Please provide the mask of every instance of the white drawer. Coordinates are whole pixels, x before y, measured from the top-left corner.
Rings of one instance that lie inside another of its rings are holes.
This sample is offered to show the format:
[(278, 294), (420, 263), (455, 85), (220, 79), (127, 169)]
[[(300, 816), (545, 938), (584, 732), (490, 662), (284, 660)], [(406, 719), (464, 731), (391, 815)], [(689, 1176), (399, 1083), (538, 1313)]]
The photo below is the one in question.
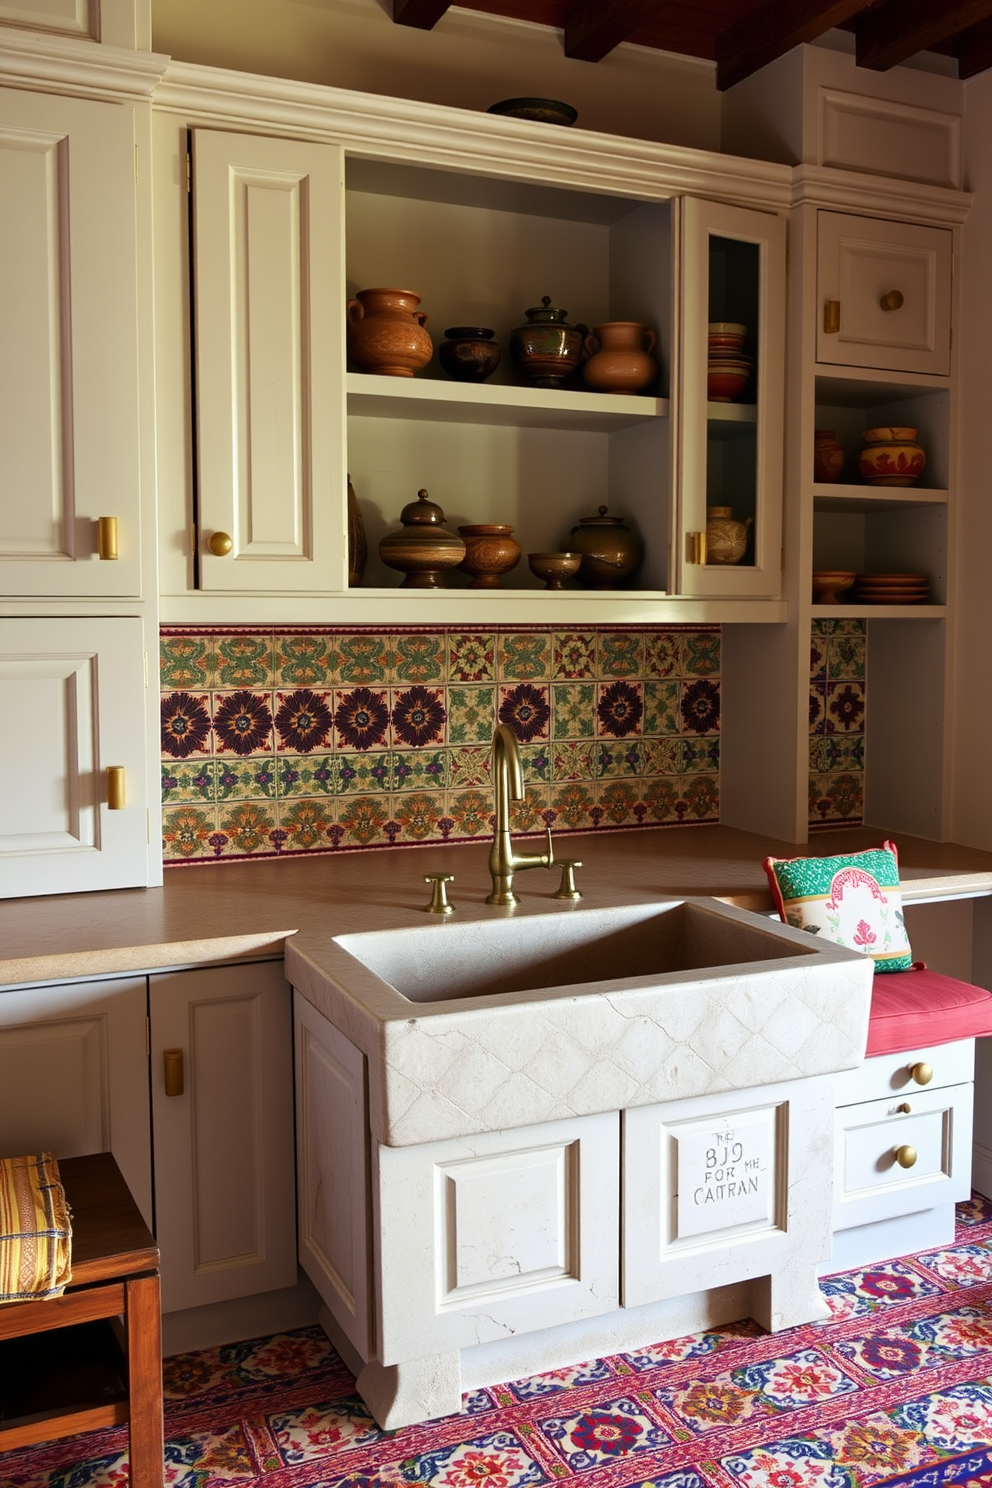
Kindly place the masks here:
[[(910, 1094), (974, 1080), (974, 1039), (964, 1039), (957, 1042), (920, 1048), (904, 1052), (874, 1056), (855, 1069), (843, 1072), (835, 1077), (835, 1103), (839, 1107), (853, 1103), (880, 1099), (893, 1094)], [(931, 1080), (921, 1086), (912, 1074), (913, 1067), (921, 1063), (929, 1064), (933, 1072)]]
[[(949, 1087), (905, 1090), (898, 1095), (837, 1109), (835, 1124), (835, 1231), (913, 1213), (967, 1197), (970, 1191), (973, 1085), (968, 1081)], [(911, 1167), (903, 1167), (895, 1156), (898, 1148), (915, 1148), (916, 1158)]]

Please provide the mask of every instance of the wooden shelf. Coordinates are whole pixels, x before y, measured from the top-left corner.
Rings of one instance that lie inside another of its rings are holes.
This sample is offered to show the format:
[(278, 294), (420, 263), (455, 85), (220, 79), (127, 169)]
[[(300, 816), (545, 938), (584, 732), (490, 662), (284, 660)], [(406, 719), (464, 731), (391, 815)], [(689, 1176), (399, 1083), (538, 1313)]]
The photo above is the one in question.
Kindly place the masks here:
[(347, 377), (348, 415), (608, 433), (634, 425), (669, 417), (669, 400), (637, 395), (605, 394), (578, 391), (511, 386), (496, 384), (472, 384), (349, 373)]
[(819, 512), (847, 512), (864, 513), (930, 505), (946, 505), (948, 501), (947, 489), (919, 487), (873, 487), (868, 485), (824, 484), (814, 483), (812, 490), (815, 510)]
[(711, 439), (726, 440), (749, 436), (754, 437), (757, 423), (757, 407), (753, 404), (742, 404), (715, 402), (707, 402), (707, 436)]

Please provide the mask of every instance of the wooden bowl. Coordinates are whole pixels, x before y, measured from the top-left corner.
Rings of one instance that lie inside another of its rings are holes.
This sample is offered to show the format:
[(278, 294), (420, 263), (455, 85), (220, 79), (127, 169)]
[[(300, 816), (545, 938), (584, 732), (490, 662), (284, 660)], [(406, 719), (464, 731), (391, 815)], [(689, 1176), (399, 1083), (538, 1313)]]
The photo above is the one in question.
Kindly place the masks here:
[(812, 583), (814, 602), (820, 604), (833, 604), (842, 603), (840, 596), (854, 584), (856, 573), (849, 571), (814, 571), (812, 575)]
[(553, 552), (551, 553), (527, 553), (528, 563), (535, 576), (544, 580), (546, 589), (562, 589), (564, 579), (572, 577), (578, 572), (582, 559), (582, 554), (571, 552)]

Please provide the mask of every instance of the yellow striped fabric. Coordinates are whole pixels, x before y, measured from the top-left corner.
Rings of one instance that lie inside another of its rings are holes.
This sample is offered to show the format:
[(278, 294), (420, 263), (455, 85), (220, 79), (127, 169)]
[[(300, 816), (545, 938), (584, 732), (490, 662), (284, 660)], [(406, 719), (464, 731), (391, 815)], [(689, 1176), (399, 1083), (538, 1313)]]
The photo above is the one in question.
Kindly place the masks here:
[(69, 1212), (56, 1161), (50, 1153), (0, 1159), (0, 1304), (60, 1296), (71, 1279), (71, 1229)]

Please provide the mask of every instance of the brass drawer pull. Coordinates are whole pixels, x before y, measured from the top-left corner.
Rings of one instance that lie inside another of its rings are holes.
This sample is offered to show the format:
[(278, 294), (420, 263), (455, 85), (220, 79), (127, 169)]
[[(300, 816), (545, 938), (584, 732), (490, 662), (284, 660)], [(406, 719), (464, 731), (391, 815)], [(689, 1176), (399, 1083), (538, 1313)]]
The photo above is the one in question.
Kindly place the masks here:
[(705, 531), (692, 531), (687, 533), (687, 563), (694, 565), (707, 565), (707, 535)]
[(904, 297), (901, 291), (896, 290), (892, 290), (880, 297), (880, 305), (883, 311), (896, 311), (903, 307), (904, 301)]
[(907, 1169), (911, 1168), (916, 1164), (918, 1155), (916, 1149), (910, 1145), (905, 1144), (893, 1149), (893, 1156), (895, 1160), (902, 1168)]
[(108, 810), (123, 810), (126, 804), (126, 790), (125, 769), (123, 765), (107, 766), (106, 773), (106, 802)]
[(826, 334), (838, 334), (840, 330), (841, 303), (837, 300), (826, 300), (824, 307), (824, 314), (823, 329)]
[(932, 1066), (928, 1063), (922, 1061), (908, 1067), (908, 1071), (912, 1079), (920, 1086), (929, 1084), (933, 1077), (933, 1071)]
[(98, 519), (98, 551), (100, 559), (104, 561), (113, 561), (119, 559), (119, 545), (118, 520), (116, 516), (103, 516)]
[(184, 1063), (183, 1050), (179, 1048), (163, 1050), (163, 1065), (165, 1093), (167, 1097), (176, 1097), (184, 1094)]

